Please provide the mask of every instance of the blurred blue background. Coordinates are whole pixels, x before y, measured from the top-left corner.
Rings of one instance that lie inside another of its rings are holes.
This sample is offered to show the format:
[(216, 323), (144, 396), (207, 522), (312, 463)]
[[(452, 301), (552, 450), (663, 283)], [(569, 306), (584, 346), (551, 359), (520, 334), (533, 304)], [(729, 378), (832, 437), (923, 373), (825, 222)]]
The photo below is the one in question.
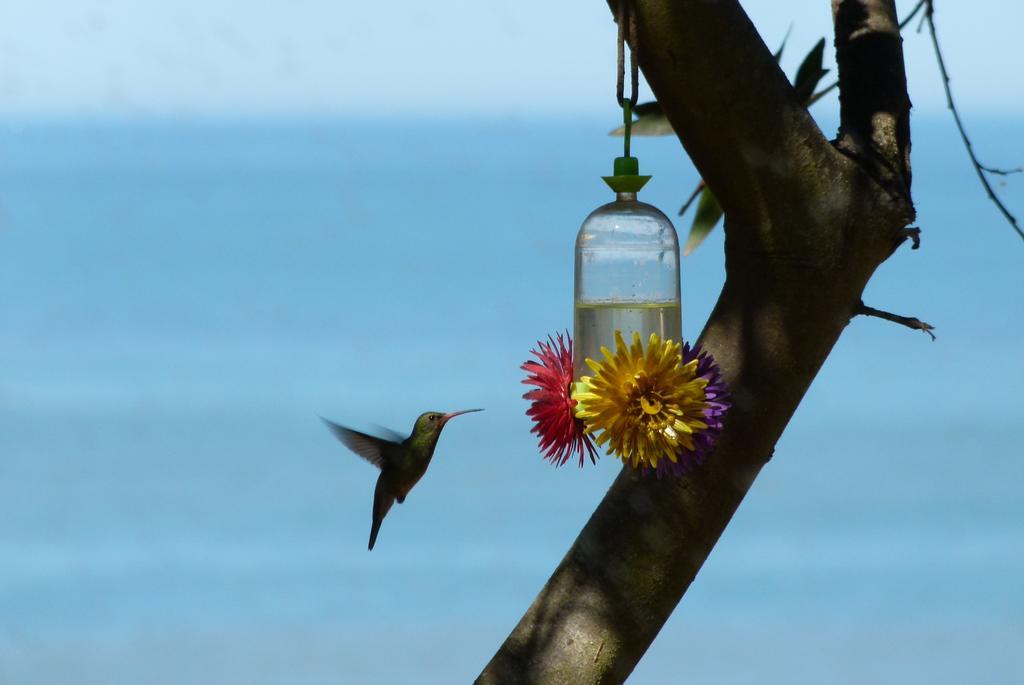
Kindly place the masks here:
[[(600, 180), (616, 154), (612, 26), (602, 3), (455, 3), (436, 9), (401, 2), (384, 17), (371, 4), (341, 7), (313, 2), (271, 11), (234, 3), (41, 3), (0, 9), (0, 406), (0, 683), (446, 683), (471, 681), (519, 619), (617, 473), (616, 461), (554, 470), (536, 455), (517, 369), (538, 337), (571, 326), (572, 245), (579, 222), (609, 195)], [(769, 463), (682, 603), (637, 669), (632, 682), (1000, 683), (1024, 680), (1024, 503), (1021, 499), (1024, 371), (1024, 247), (983, 196), (947, 114), (925, 35), (906, 37), (914, 116), (914, 173), (923, 248), (898, 250), (870, 282), (866, 303), (933, 322), (938, 340), (874, 319), (853, 320), (805, 399)], [(1009, 167), (1024, 163), (1023, 96), (993, 64), (1010, 59), (1009, 28), (1024, 10), (995, 1), (979, 9), (939, 5), (939, 22), (974, 143), (987, 163)], [(426, 479), (386, 520), (375, 552), (365, 551), (375, 471), (332, 439), (317, 414), (360, 428), (379, 423), (406, 432), (420, 410), (487, 407), (487, 411), (451, 422)], [(638, 140), (635, 149), (654, 178), (643, 197), (672, 215), (698, 179), (675, 139)], [(771, 46), (796, 22), (783, 65), (789, 74), (829, 23), (827, 3), (793, 1), (752, 15)], [(684, 332), (695, 338), (722, 287), (721, 231), (683, 262)], [(996, 185), (1012, 209), (1024, 214), (1024, 180), (1011, 176)], [(827, 136), (836, 131), (836, 104), (824, 101), (814, 112)]]

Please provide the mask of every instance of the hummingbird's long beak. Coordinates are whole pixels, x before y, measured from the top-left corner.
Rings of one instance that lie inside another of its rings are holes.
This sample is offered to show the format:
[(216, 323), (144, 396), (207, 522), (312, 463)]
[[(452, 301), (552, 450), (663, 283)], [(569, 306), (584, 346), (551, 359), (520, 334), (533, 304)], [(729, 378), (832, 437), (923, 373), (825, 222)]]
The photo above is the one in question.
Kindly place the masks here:
[(462, 410), (442, 415), (441, 422), (443, 426), (450, 419), (463, 414), (483, 411), (483, 409), (471, 409), (467, 410)]

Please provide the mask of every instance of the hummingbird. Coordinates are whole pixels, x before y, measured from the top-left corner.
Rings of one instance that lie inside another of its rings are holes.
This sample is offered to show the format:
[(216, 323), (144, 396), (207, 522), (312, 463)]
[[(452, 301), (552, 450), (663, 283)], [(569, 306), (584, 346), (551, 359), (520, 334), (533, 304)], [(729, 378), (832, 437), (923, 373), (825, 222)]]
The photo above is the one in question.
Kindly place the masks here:
[(395, 501), (402, 504), (409, 492), (423, 476), (430, 462), (443, 428), (450, 419), (463, 414), (482, 411), (482, 409), (470, 409), (448, 413), (429, 411), (422, 414), (417, 418), (411, 434), (406, 438), (392, 431), (383, 430), (388, 437), (384, 438), (355, 431), (321, 417), (328, 428), (342, 443), (355, 453), (380, 469), (373, 500), (372, 521), (368, 549), (373, 549), (383, 520)]

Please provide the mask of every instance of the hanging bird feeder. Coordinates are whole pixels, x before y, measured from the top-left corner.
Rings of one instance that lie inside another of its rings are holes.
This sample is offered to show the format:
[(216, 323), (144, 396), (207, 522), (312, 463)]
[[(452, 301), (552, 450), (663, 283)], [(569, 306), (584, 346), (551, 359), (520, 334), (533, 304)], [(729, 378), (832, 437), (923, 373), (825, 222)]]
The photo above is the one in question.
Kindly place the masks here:
[(637, 98), (638, 67), (631, 53), (631, 96), (624, 98), (625, 31), (629, 28), (631, 51), (637, 43), (635, 19), (628, 0), (620, 0), (619, 14), (617, 99), (624, 117), (624, 154), (614, 160), (613, 175), (604, 178), (616, 199), (592, 212), (580, 226), (575, 248), (574, 337), (550, 337), (531, 352), (538, 359), (521, 365), (529, 376), (522, 382), (535, 387), (523, 396), (532, 403), (527, 412), (545, 458), (560, 466), (576, 454), (581, 467), (587, 457), (596, 462), (595, 442), (629, 466), (661, 475), (684, 475), (703, 462), (714, 448), (730, 398), (715, 360), (705, 351), (682, 342), (679, 241), (672, 223), (659, 209), (637, 200), (637, 194), (651, 177), (640, 175), (638, 160), (630, 154), (632, 111)]
[(637, 200), (637, 193), (651, 177), (639, 175), (639, 161), (630, 155), (631, 101), (622, 102), (625, 124), (624, 155), (614, 161), (614, 175), (603, 178), (615, 194), (615, 200), (593, 211), (583, 223), (577, 236), (575, 251), (574, 335), (575, 351), (573, 368), (577, 378), (590, 372), (584, 360), (601, 358), (601, 347), (614, 348), (616, 330), (629, 340), (637, 332), (645, 339), (654, 332), (663, 340), (681, 341), (681, 316), (680, 265), (678, 236), (669, 218), (655, 207)]

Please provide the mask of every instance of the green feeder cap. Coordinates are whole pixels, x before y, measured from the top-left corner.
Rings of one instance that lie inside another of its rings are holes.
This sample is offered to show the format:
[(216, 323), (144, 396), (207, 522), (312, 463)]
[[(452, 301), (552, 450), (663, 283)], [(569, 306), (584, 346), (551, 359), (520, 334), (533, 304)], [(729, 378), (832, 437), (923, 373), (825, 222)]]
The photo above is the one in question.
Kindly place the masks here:
[(639, 176), (639, 164), (637, 158), (629, 156), (630, 157), (619, 157), (614, 160), (613, 176), (601, 177), (615, 193), (636, 193), (650, 180), (651, 176)]

